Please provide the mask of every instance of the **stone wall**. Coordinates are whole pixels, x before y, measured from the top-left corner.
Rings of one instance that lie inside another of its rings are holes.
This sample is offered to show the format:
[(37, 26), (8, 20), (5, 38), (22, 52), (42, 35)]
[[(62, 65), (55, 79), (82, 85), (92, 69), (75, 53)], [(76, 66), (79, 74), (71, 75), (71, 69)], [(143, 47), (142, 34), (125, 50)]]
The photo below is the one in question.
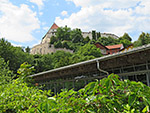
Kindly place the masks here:
[(67, 52), (73, 53), (73, 51), (65, 48), (55, 48), (54, 45), (51, 45), (50, 47), (49, 43), (41, 43), (43, 44), (39, 44), (33, 47), (31, 51), (31, 54), (43, 54), (54, 53), (59, 50), (61, 50)]
[[(109, 37), (109, 36), (114, 38), (116, 39), (120, 38), (114, 34), (108, 33), (101, 33), (101, 37)], [(86, 38), (88, 35), (91, 40), (92, 38), (92, 32), (82, 32), (83, 37)]]

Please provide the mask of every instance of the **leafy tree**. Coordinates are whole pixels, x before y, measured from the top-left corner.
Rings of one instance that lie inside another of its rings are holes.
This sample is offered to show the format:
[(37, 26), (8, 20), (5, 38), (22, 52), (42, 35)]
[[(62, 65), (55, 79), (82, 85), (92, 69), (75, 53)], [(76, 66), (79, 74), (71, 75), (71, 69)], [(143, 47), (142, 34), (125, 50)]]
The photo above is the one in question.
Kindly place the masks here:
[[(69, 57), (73, 56), (72, 55), (70, 52), (58, 51), (55, 52), (57, 53), (53, 53), (52, 57), (53, 61), (52, 64), (54, 67), (55, 68), (59, 68), (57, 67), (63, 66), (67, 64), (71, 64), (69, 62), (71, 61), (67, 60), (69, 61), (66, 60), (70, 58)], [(65, 62), (63, 62), (63, 59), (65, 59)]]
[(34, 64), (33, 64), (35, 68), (35, 73), (46, 71), (54, 68), (53, 63), (52, 54), (46, 54), (42, 55), (34, 55)]
[(65, 40), (71, 40), (70, 36), (71, 30), (71, 29), (66, 26), (64, 27), (59, 27), (57, 30), (56, 34), (56, 38), (62, 41)]
[(70, 49), (68, 44), (67, 41), (64, 41), (62, 45), (64, 47), (62, 48)]
[(120, 43), (123, 44), (124, 47), (126, 47), (131, 44), (131, 41), (130, 41), (126, 39), (122, 40), (120, 40)]
[[(32, 113), (37, 112), (36, 108), (38, 104), (42, 102), (47, 102), (45, 101), (49, 98), (46, 96), (51, 96), (51, 91), (43, 91), (34, 86), (34, 87), (30, 85), (26, 82), (27, 78), (26, 77), (27, 75), (32, 74), (33, 66), (32, 68), (30, 64), (24, 63), (24, 65), (23, 63), (18, 71), (19, 75), (18, 76), (19, 78), (13, 80), (11, 79), (8, 81), (8, 78), (4, 78), (2, 79), (8, 82), (1, 84), (0, 85), (0, 105), (0, 113)], [(10, 73), (9, 69), (7, 73)], [(7, 69), (7, 65), (6, 68), (4, 69)], [(3, 68), (5, 67), (4, 65)], [(1, 83), (1, 78), (0, 81)]]
[(58, 41), (57, 37), (53, 36), (50, 38), (50, 44), (53, 44)]
[(87, 37), (83, 39), (84, 44), (88, 43), (90, 40), (89, 36), (87, 36)]
[(110, 45), (111, 43), (107, 37), (99, 37), (98, 41), (96, 42), (100, 42), (102, 45), (107, 46), (105, 45)]
[(0, 85), (6, 84), (6, 83), (10, 82), (15, 75), (13, 75), (13, 73), (10, 69), (9, 71), (9, 67), (8, 64), (9, 66), (8, 62), (5, 62), (3, 58), (0, 58)]
[(106, 78), (92, 82), (91, 82), (83, 88), (77, 91), (72, 90), (74, 89), (68, 90), (66, 89), (59, 93), (54, 97), (51, 97), (49, 102), (43, 102), (36, 108), (40, 110), (40, 113), (43, 112), (62, 112), (69, 113), (67, 112), (78, 113), (78, 112), (85, 113), (144, 113), (149, 112), (149, 108), (150, 104), (149, 102), (150, 94), (149, 96), (150, 91), (149, 87), (140, 82), (129, 81), (129, 80), (120, 81), (118, 75), (111, 74)]
[(141, 45), (149, 44), (150, 42), (150, 34), (148, 33), (146, 33), (142, 32), (139, 37), (137, 41), (134, 42), (134, 47), (143, 46)]
[(125, 39), (131, 41), (132, 41), (132, 38), (126, 33), (125, 32), (123, 36), (118, 39), (120, 40), (124, 40)]
[(25, 52), (28, 53), (30, 53), (30, 49), (28, 45), (26, 49), (25, 47)]
[(71, 38), (73, 43), (83, 42), (81, 41), (83, 41), (83, 37), (80, 29), (74, 29), (71, 33)]
[(2, 38), (1, 40), (0, 38), (0, 56), (5, 59), (6, 62), (10, 61), (9, 62), (10, 71), (11, 70), (15, 71), (13, 72), (16, 73), (16, 71), (20, 66), (23, 62), (29, 62), (31, 65), (33, 62), (33, 56), (28, 54), (28, 53), (23, 52), (22, 48), (20, 47), (13, 47), (10, 42), (9, 42)]
[(80, 47), (78, 51), (77, 50), (77, 54), (81, 55), (82, 57), (82, 55), (85, 56), (91, 56), (98, 57), (102, 56), (102, 55), (99, 48), (95, 48), (97, 47), (93, 44), (88, 43), (84, 45), (85, 46)]
[(97, 34), (97, 38), (98, 40), (101, 36), (101, 33), (99, 31)]
[(14, 53), (12, 49), (13, 47), (10, 42), (6, 41), (3, 37), (1, 40), (0, 38), (0, 56), (5, 59), (6, 62), (12, 59), (12, 56)]
[(59, 42), (55, 42), (54, 45), (55, 48), (62, 48), (63, 46), (61, 42), (62, 41), (57, 41)]
[(92, 38), (93, 40), (97, 40), (96, 37), (96, 31), (93, 30), (92, 33)]
[(20, 66), (22, 63), (27, 62), (31, 64), (33, 64), (34, 59), (32, 55), (30, 55), (27, 53), (23, 52), (21, 47), (12, 47), (13, 54), (12, 55), (12, 59), (9, 60), (10, 64), (10, 69), (12, 69), (16, 74), (16, 71)]

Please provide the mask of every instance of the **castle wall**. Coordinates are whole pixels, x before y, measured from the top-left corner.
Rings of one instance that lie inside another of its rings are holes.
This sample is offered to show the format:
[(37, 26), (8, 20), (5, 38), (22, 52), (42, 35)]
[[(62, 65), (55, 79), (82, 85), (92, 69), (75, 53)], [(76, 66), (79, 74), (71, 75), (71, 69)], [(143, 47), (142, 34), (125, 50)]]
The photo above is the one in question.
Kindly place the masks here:
[(61, 50), (67, 52), (73, 53), (73, 51), (71, 50), (69, 50), (65, 48), (55, 48), (54, 45), (51, 45), (50, 47), (49, 43), (41, 43), (43, 44), (39, 44), (33, 47), (31, 51), (31, 54), (43, 54), (54, 53), (59, 50)]
[(84, 37), (85, 39), (88, 35), (91, 40), (92, 38), (92, 33), (90, 32), (82, 32), (83, 39)]

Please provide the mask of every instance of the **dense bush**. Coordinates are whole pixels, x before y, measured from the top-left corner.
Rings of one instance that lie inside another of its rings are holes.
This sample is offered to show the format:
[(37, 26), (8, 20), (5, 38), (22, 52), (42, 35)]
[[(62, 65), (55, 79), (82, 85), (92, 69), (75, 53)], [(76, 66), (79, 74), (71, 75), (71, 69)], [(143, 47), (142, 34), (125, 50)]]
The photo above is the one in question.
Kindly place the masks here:
[[(2, 71), (0, 77), (4, 77), (1, 79), (0, 78), (0, 83), (3, 82), (3, 84), (0, 84), (0, 113), (19, 113), (24, 112), (24, 113), (28, 112), (32, 112), (32, 113), (36, 112), (36, 108), (40, 102), (46, 102), (47, 98), (47, 95), (51, 96), (50, 95), (50, 91), (43, 91), (37, 88), (38, 87), (29, 86), (29, 83), (25, 82), (30, 80), (25, 77), (25, 76), (32, 73), (33, 68), (29, 66), (31, 65), (25, 64), (27, 63), (22, 64), (20, 70), (19, 68), (18, 73), (20, 73), (19, 78), (15, 79), (16, 80), (11, 79), (9, 75), (10, 75), (11, 72), (8, 70), (7, 67), (6, 63), (1, 60), (0, 59), (0, 64), (4, 66), (1, 69), (0, 67), (0, 71)], [(2, 70), (6, 70), (7, 69), (7, 72)], [(8, 80), (9, 77), (9, 82)]]
[[(57, 94), (54, 98), (50, 98), (48, 99), (50, 100), (45, 103), (40, 104), (41, 109), (37, 108), (42, 112), (43, 111), (45, 112), (54, 113), (58, 112), (65, 113), (71, 112), (70, 113), (108, 113), (123, 113), (121, 112), (128, 113), (142, 113), (149, 112), (150, 100), (150, 88), (142, 83), (140, 82), (129, 81), (129, 80), (120, 81), (118, 76), (113, 74), (111, 75), (110, 75), (106, 78), (104, 78), (99, 81), (89, 83), (85, 88), (78, 90), (80, 91), (69, 90), (65, 90), (59, 94)], [(47, 106), (50, 108), (45, 109), (46, 107)]]
[[(2, 76), (3, 74), (3, 79), (0, 79), (0, 82), (3, 82), (3, 84), (0, 84), (0, 113), (27, 113), (64, 113), (105, 113), (109, 112), (114, 113), (134, 113), (149, 112), (150, 100), (150, 88), (142, 83), (140, 82), (131, 81), (127, 80), (121, 81), (119, 80), (119, 76), (112, 74), (105, 78), (90, 83), (83, 88), (78, 91), (74, 91), (73, 89), (69, 90), (65, 89), (60, 93), (50, 98), (51, 94), (50, 89), (49, 91), (45, 91), (41, 90), (34, 86), (33, 86), (27, 82), (31, 81), (30, 79), (26, 77), (27, 75), (31, 74), (34, 69), (29, 65), (26, 63), (22, 64), (19, 70), (18, 71), (19, 74), (17, 79), (14, 80), (10, 78), (8, 82), (8, 77), (11, 73), (7, 67), (7, 63), (6, 63), (2, 60), (0, 60), (0, 70)], [(5, 79), (6, 81), (3, 80)]]

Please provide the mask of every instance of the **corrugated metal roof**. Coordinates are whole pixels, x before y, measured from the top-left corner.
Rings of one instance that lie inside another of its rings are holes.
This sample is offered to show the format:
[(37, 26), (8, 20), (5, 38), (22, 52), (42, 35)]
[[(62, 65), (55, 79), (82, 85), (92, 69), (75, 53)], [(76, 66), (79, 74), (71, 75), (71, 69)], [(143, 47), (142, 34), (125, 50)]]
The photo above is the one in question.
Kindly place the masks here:
[(98, 61), (103, 61), (117, 57), (126, 55), (142, 51), (150, 49), (150, 44), (146, 45), (144, 45), (140, 47), (135, 48), (126, 52), (122, 52), (111, 54), (113, 55), (108, 55), (94, 59), (78, 63), (62, 67), (47, 71), (31, 75), (28, 76), (30, 77), (39, 76), (45, 74), (53, 72), (56, 72), (62, 70), (68, 69), (73, 67), (77, 67), (78, 66), (87, 64), (92, 63)]

